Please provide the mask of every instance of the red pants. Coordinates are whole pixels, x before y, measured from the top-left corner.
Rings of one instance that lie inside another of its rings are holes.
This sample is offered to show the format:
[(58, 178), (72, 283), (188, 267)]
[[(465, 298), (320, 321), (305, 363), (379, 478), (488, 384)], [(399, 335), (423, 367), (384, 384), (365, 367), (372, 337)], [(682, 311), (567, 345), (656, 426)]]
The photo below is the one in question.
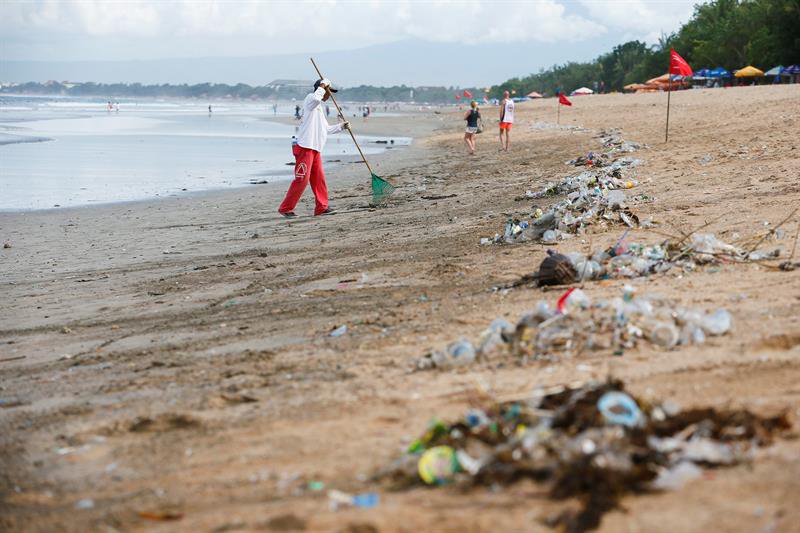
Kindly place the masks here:
[(315, 196), (316, 205), (314, 214), (319, 215), (328, 208), (328, 198), (327, 187), (323, 170), (320, 152), (294, 145), (292, 149), (296, 160), (294, 172), (294, 178), (279, 209), (280, 214), (293, 211), (310, 181), (311, 188)]

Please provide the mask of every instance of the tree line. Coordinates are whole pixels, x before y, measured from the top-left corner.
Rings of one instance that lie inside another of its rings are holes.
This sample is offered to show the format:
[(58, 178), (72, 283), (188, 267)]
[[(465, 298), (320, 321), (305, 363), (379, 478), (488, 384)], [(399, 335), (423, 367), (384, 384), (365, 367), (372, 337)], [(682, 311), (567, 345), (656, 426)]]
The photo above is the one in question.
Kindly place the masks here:
[[(59, 82), (51, 81), (44, 83), (32, 82), (17, 84), (0, 88), (0, 93), (40, 95), (56, 95), (80, 97), (95, 97), (105, 99), (155, 97), (201, 99), (272, 100), (302, 99), (313, 88), (300, 86), (253, 86), (241, 83), (236, 85), (204, 83), (191, 85), (185, 84), (167, 84), (145, 85), (138, 83), (127, 84), (123, 83), (106, 84), (90, 82), (81, 83)], [(362, 86), (341, 89), (337, 96), (344, 101), (362, 102), (388, 101), (393, 102), (438, 103), (450, 103), (454, 101), (454, 95), (462, 93), (464, 89), (453, 87), (411, 87), (403, 85), (388, 87)], [(478, 94), (479, 90), (472, 87), (471, 93)]]
[(519, 96), (534, 91), (551, 95), (558, 91), (570, 91), (582, 86), (594, 88), (594, 84), (602, 82), (607, 91), (620, 91), (625, 85), (642, 82), (665, 73), (668, 68), (670, 47), (676, 49), (694, 69), (723, 67), (730, 71), (750, 65), (766, 70), (778, 65), (800, 64), (800, 0), (713, 0), (708, 3), (695, 6), (692, 18), (674, 33), (662, 36), (656, 45), (651, 46), (639, 41), (632, 41), (616, 46), (611, 52), (604, 54), (589, 62), (571, 62), (551, 67), (525, 77), (512, 78), (492, 88), (491, 95), (497, 98), (504, 90), (515, 91)]

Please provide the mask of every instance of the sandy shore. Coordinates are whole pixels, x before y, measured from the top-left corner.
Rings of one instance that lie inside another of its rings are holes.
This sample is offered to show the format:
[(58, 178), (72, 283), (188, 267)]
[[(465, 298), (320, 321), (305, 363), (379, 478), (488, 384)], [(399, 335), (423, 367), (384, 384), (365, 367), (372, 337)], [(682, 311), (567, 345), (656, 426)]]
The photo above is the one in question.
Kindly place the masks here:
[[(476, 366), (453, 372), (408, 372), (414, 358), (461, 335), (473, 338), (496, 316), (515, 320), (541, 298), (553, 302), (560, 292), (525, 289), (502, 293), (490, 289), (537, 268), (547, 249), (543, 245), (479, 246), (479, 239), (501, 230), (508, 215), (530, 213), (531, 201), (518, 199), (527, 190), (576, 172), (563, 162), (599, 147), (596, 134), (602, 128), (619, 127), (626, 139), (645, 143), (636, 191), (656, 199), (637, 206), (641, 218), (652, 217), (667, 227), (694, 228), (714, 219), (708, 231), (751, 234), (779, 221), (800, 203), (800, 85), (674, 93), (670, 143), (663, 143), (664, 94), (610, 95), (576, 98), (574, 107), (562, 110), (561, 124), (581, 125), (582, 131), (533, 127), (556, 119), (553, 99), (519, 105), (510, 153), (497, 153), (494, 126), (478, 138), (478, 156), (464, 154), (460, 113), (379, 118), (353, 126), (365, 134), (428, 136), (375, 160), (376, 171), (401, 185), (388, 207), (368, 210), (369, 184), (360, 165), (343, 165), (330, 174), (331, 201), (341, 212), (335, 216), (285, 221), (275, 211), (286, 184), (272, 184), (226, 192), (89, 208), (0, 215), (0, 238), (13, 246), (0, 251), (0, 291), (0, 529), (12, 531), (163, 530), (220, 531), (270, 529), (321, 531), (545, 531), (542, 520), (570, 503), (549, 501), (534, 484), (522, 483), (494, 492), (481, 487), (467, 493), (448, 489), (390, 492), (366, 478), (393, 459), (435, 416), (450, 417), (464, 412), (467, 392), (481, 386), (499, 395), (528, 392), (533, 386), (616, 375), (632, 390), (674, 400), (684, 406), (746, 407), (768, 414), (787, 407), (797, 416), (800, 375), (800, 271), (778, 272), (754, 264), (726, 265), (713, 272), (669, 273), (631, 282), (643, 293), (657, 292), (689, 306), (729, 308), (736, 322), (732, 334), (665, 353), (646, 345), (616, 358), (605, 352), (552, 362)], [(791, 531), (800, 521), (800, 447), (797, 440), (783, 440), (759, 452), (751, 464), (713, 471), (676, 492), (630, 497), (603, 519), (602, 531)], [(383, 500), (374, 510), (330, 510), (324, 493), (299, 489), (310, 479), (347, 492), (379, 491)], [(563, 251), (610, 244), (620, 235), (610, 230), (558, 245)], [(622, 280), (586, 284), (591, 298), (619, 295)], [(179, 510), (182, 519), (164, 523), (141, 518), (140, 512)], [(659, 240), (659, 233), (636, 229), (636, 240)], [(314, 208), (308, 191), (298, 211), (307, 214)], [(327, 332), (346, 323), (349, 332), (334, 339)]]

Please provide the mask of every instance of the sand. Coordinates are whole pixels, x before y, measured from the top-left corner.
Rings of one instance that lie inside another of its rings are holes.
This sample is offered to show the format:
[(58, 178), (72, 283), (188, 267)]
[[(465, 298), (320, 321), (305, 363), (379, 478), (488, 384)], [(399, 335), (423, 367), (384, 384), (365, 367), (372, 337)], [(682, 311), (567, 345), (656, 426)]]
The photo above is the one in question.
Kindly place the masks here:
[[(0, 251), (2, 303), (0, 325), (0, 529), (12, 531), (261, 530), (360, 531), (547, 531), (541, 521), (574, 502), (550, 502), (539, 487), (526, 482), (502, 489), (389, 491), (367, 478), (392, 459), (436, 417), (462, 414), (476, 387), (498, 395), (521, 394), (535, 386), (616, 375), (637, 393), (671, 399), (683, 406), (747, 407), (767, 415), (788, 407), (797, 418), (800, 390), (800, 271), (777, 272), (755, 264), (726, 265), (708, 272), (669, 273), (631, 282), (641, 293), (659, 293), (689, 306), (730, 309), (735, 330), (703, 345), (664, 351), (645, 345), (618, 358), (602, 352), (557, 361), (479, 365), (452, 372), (408, 372), (415, 358), (462, 335), (473, 338), (496, 316), (514, 320), (540, 298), (553, 302), (561, 292), (522, 288), (505, 294), (490, 289), (537, 268), (547, 249), (543, 245), (479, 246), (479, 239), (500, 231), (508, 215), (529, 213), (533, 202), (516, 198), (548, 181), (576, 172), (563, 162), (599, 147), (597, 131), (617, 127), (626, 139), (646, 143), (636, 191), (656, 199), (638, 207), (640, 215), (687, 230), (713, 220), (707, 230), (748, 235), (780, 221), (800, 203), (800, 85), (677, 92), (672, 97), (671, 142), (663, 143), (665, 94), (576, 97), (574, 107), (562, 109), (561, 122), (588, 130), (536, 129), (532, 124), (556, 120), (553, 99), (519, 105), (509, 153), (497, 152), (495, 109), (484, 109), (490, 128), (478, 138), (478, 155), (464, 153), (460, 112), (432, 113), (368, 121), (372, 133), (425, 136), (408, 149), (393, 150), (375, 161), (376, 171), (401, 185), (387, 208), (368, 209), (369, 187), (362, 165), (346, 164), (330, 173), (332, 203), (340, 213), (315, 219), (309, 191), (297, 211), (305, 216), (289, 223), (275, 214), (285, 183), (155, 201), (0, 215), (0, 238), (13, 246)], [(623, 498), (623, 507), (605, 516), (601, 531), (792, 531), (800, 521), (800, 444), (790, 438), (758, 452), (751, 464), (710, 471), (678, 491)], [(329, 510), (326, 493), (299, 489), (309, 479), (348, 492), (379, 491), (382, 503), (374, 509)], [(620, 236), (615, 229), (557, 245), (562, 251), (607, 245)], [(591, 298), (617, 296), (624, 280), (585, 285)], [(178, 511), (178, 520), (160, 523), (139, 514)], [(637, 241), (662, 238), (650, 230), (635, 230)], [(779, 244), (791, 250), (796, 221)], [(347, 334), (333, 339), (328, 332), (347, 324)]]

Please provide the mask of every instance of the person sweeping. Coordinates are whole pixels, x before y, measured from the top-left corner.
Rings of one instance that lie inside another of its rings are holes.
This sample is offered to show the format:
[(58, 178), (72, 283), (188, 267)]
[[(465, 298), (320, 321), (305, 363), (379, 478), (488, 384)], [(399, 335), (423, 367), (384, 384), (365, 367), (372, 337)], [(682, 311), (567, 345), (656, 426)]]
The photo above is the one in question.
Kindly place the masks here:
[(327, 101), (335, 90), (328, 79), (322, 78), (314, 83), (314, 92), (308, 94), (303, 101), (303, 112), (296, 143), (291, 146), (295, 160), (294, 178), (278, 211), (286, 218), (296, 217), (294, 210), (306, 187), (309, 183), (315, 196), (315, 216), (333, 214), (334, 210), (329, 207), (327, 187), (321, 160), (321, 153), (326, 142), (328, 134), (334, 134), (349, 129), (349, 123), (345, 121), (334, 125), (329, 125), (325, 117), (322, 102)]

